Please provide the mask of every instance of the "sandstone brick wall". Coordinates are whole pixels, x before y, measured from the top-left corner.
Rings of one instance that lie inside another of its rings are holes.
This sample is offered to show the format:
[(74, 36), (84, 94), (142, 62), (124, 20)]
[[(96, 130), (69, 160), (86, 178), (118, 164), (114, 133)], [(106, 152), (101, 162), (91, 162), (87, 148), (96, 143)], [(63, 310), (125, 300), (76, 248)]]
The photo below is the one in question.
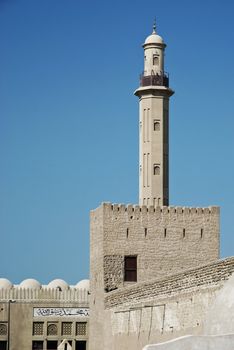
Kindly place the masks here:
[(209, 287), (209, 289), (223, 286), (222, 285), (223, 281), (228, 280), (234, 271), (234, 257), (231, 257), (211, 263), (195, 269), (191, 269), (179, 274), (173, 275), (163, 279), (151, 281), (130, 286), (106, 294), (105, 299), (105, 308), (121, 307), (123, 305), (134, 305), (147, 299), (147, 301), (163, 298), (169, 298), (177, 295), (181, 293), (192, 293), (198, 290), (200, 291)]
[(103, 248), (103, 208), (99, 206), (99, 208), (91, 212), (90, 217), (90, 310), (89, 339), (89, 350), (95, 350), (102, 349), (103, 339), (104, 339), (103, 328), (104, 322), (103, 318), (104, 302), (103, 275), (103, 255), (104, 257)]
[(104, 283), (105, 291), (109, 291), (117, 289), (119, 286), (123, 284), (124, 259), (123, 255), (105, 255), (104, 258)]
[[(123, 286), (123, 259), (125, 255), (137, 255), (138, 275), (138, 282), (149, 280), (153, 278), (159, 278), (214, 261), (219, 258), (219, 207), (199, 208), (165, 207), (156, 207), (115, 205), (103, 203), (103, 241), (105, 288), (107, 290), (111, 290)], [(108, 259), (113, 261), (109, 265), (107, 262)]]
[[(124, 256), (129, 255), (137, 255), (137, 279), (136, 288), (143, 282), (164, 278), (217, 260), (219, 256), (219, 207), (204, 208), (156, 207), (115, 205), (105, 203), (91, 213), (90, 250), (91, 295), (90, 300), (90, 333), (89, 350), (120, 349), (140, 349), (151, 340), (155, 341), (156, 333), (161, 337), (162, 321), (164, 329), (171, 330), (173, 326), (165, 323), (176, 304), (167, 309), (167, 315), (165, 309), (166, 300), (162, 305), (151, 306), (140, 310), (112, 310), (120, 304), (126, 304), (129, 300), (133, 307), (140, 297), (140, 292), (128, 287), (129, 283), (124, 282)], [(201, 301), (197, 300), (194, 310), (199, 310), (199, 305), (209, 304), (209, 295)], [(186, 307), (180, 308), (181, 315), (189, 311), (187, 303), (191, 303), (190, 297), (185, 303)], [(152, 288), (152, 301), (156, 297)], [(136, 337), (136, 327), (140, 327)], [(155, 327), (154, 322), (158, 322), (159, 326)], [(104, 298), (106, 303), (107, 310), (104, 305)], [(123, 292), (124, 288), (129, 295)], [(144, 294), (145, 284), (142, 291)]]
[(104, 327), (110, 331), (105, 333), (105, 337), (109, 338), (109, 348), (127, 350), (131, 349), (140, 350), (147, 344), (162, 342), (180, 336), (190, 334), (202, 334), (204, 321), (208, 311), (215, 301), (217, 293), (234, 272), (234, 257), (232, 257), (188, 271), (160, 280), (130, 286), (106, 294), (105, 301), (106, 309), (104, 318), (108, 320), (108, 324)]

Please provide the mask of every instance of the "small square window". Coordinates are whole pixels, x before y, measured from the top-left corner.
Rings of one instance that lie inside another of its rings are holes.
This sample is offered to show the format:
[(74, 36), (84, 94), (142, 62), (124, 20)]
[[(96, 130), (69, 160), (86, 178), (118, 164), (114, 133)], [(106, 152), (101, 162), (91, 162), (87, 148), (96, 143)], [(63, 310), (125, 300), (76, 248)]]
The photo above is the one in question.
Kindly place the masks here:
[(76, 325), (76, 335), (86, 335), (87, 322), (77, 322)]
[(33, 325), (33, 335), (43, 335), (43, 327), (44, 323), (42, 322), (34, 322)]
[(63, 322), (62, 325), (62, 335), (71, 335), (72, 333), (72, 322)]

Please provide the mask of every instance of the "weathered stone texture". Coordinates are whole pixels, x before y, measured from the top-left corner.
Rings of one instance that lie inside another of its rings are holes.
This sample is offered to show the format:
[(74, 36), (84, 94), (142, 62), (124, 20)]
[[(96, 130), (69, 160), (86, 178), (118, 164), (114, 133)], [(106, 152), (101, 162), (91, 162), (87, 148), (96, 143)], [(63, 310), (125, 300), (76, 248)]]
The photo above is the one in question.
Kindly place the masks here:
[(104, 290), (108, 292), (116, 289), (121, 286), (123, 286), (123, 277), (124, 259), (122, 255), (105, 255), (104, 258)]
[(147, 301), (163, 298), (167, 299), (178, 295), (181, 293), (195, 293), (198, 289), (201, 291), (209, 286), (209, 289), (214, 288), (221, 287), (223, 281), (228, 279), (234, 273), (234, 257), (225, 259), (194, 269), (186, 270), (188, 271), (181, 273), (162, 279), (138, 284), (120, 289), (107, 294), (105, 298), (105, 308), (121, 307), (121, 305), (133, 306), (147, 299)]
[[(207, 313), (214, 302), (219, 291), (234, 272), (234, 257), (223, 260), (160, 280), (144, 283), (140, 283), (134, 286), (124, 288), (107, 294), (105, 298), (105, 320), (111, 318), (111, 330), (108, 334), (111, 349), (121, 349), (125, 350), (130, 349), (141, 350), (145, 344), (157, 343), (187, 334), (202, 334), (203, 330), (204, 322)], [(109, 322), (104, 327), (110, 327)]]
[[(112, 272), (109, 267), (106, 271), (105, 280), (113, 280), (114, 269), (121, 276), (122, 261), (119, 257), (127, 255), (137, 255), (138, 275), (138, 281), (145, 281), (154, 278), (159, 278), (214, 261), (219, 258), (219, 208), (215, 207), (205, 208), (199, 208), (147, 207), (116, 205), (106, 203), (102, 205), (103, 209), (103, 251), (104, 255), (110, 255), (118, 257)], [(121, 285), (119, 279), (117, 284)]]
[[(217, 261), (219, 254), (219, 207), (201, 208), (188, 208), (132, 206), (104, 203), (97, 209), (91, 212), (91, 249), (90, 253), (91, 289), (90, 307), (91, 311), (90, 324), (90, 350), (117, 349), (140, 349), (146, 344), (162, 338), (168, 339), (175, 332), (182, 334), (195, 326), (198, 333), (202, 315), (212, 300), (212, 292), (200, 296), (200, 291), (193, 297), (193, 289), (189, 287), (186, 296), (182, 298), (183, 289), (194, 284), (194, 289), (198, 286), (202, 288), (202, 272), (198, 279), (184, 271)], [(137, 283), (131, 284), (124, 282), (124, 259), (125, 255), (137, 255)], [(175, 293), (178, 300), (168, 301)], [(204, 283), (209, 282), (209, 276), (204, 276)], [(148, 282), (152, 280), (161, 280), (156, 283)], [(215, 284), (215, 277), (211, 282)], [(173, 273), (179, 275), (172, 277)]]
[(101, 207), (94, 212), (92, 211), (90, 215), (90, 294), (90, 324), (89, 331), (91, 335), (89, 341), (89, 350), (101, 349), (103, 342), (104, 337), (103, 328), (103, 319), (104, 299), (103, 276), (103, 255), (104, 257), (103, 248), (103, 208)]

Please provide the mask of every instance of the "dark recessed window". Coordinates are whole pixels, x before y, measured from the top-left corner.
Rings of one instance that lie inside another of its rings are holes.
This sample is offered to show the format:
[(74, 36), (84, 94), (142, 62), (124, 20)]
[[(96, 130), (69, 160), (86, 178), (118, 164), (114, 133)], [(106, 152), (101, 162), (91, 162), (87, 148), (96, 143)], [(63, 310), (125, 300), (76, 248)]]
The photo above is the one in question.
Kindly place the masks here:
[(50, 340), (52, 341), (47, 340), (47, 350), (56, 350), (58, 345), (58, 342), (53, 340), (54, 341)]
[(0, 350), (7, 350), (7, 341), (0, 341)]
[(164, 238), (166, 238), (167, 234), (167, 230), (168, 229), (164, 228)]
[(64, 345), (64, 350), (68, 350), (68, 343), (72, 348), (72, 340), (67, 341)]
[(75, 350), (86, 350), (86, 341), (76, 341), (76, 345)]
[(185, 229), (183, 229), (183, 238), (185, 238)]
[(201, 238), (203, 238), (203, 227), (201, 230)]
[(33, 341), (32, 344), (32, 349), (35, 350), (43, 350), (43, 341)]
[(137, 257), (135, 256), (125, 256), (124, 273), (124, 281), (135, 282), (137, 281)]

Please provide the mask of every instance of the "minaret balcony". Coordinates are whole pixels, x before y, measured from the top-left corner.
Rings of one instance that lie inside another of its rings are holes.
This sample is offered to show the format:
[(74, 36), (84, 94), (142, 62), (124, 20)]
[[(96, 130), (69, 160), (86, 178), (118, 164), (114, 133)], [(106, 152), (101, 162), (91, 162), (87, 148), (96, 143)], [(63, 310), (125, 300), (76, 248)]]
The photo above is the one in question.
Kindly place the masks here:
[(166, 73), (162, 74), (154, 74), (146, 76), (143, 73), (140, 77), (140, 85), (141, 87), (150, 86), (162, 86), (169, 87), (169, 75)]

